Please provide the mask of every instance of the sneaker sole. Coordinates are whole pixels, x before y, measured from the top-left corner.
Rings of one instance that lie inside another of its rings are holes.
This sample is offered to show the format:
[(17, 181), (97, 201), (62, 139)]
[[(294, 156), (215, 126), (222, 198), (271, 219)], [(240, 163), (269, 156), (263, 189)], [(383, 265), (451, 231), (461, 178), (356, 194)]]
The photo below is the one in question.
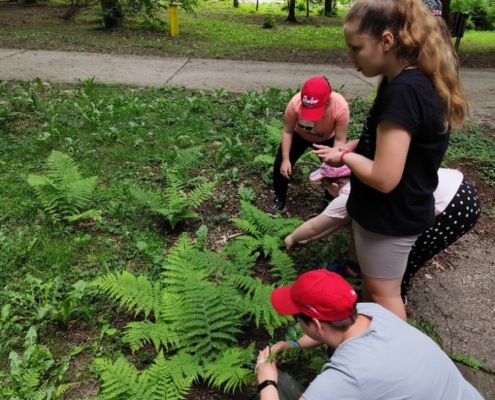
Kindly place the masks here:
[(287, 207), (286, 207), (282, 210), (281, 210), (274, 214), (269, 212), (267, 212), (265, 213), (271, 217), (275, 218), (278, 217), (279, 214), (282, 214), (287, 212)]

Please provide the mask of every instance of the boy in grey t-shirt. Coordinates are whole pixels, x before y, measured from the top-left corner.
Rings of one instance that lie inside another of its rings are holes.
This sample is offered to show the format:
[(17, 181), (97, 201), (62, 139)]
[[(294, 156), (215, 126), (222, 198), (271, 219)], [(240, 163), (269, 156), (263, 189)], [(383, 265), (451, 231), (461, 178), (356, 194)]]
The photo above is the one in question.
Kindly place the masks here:
[(271, 297), (273, 307), (280, 314), (297, 316), (305, 335), (296, 342), (280, 342), (260, 352), (257, 368), (261, 400), (279, 400), (276, 388), (277, 370), (275, 364), (265, 361), (269, 353), (279, 349), (298, 347), (313, 347), (325, 344), (335, 349), (334, 354), (302, 396), (303, 400), (361, 399), (376, 400), (426, 400), (483, 400), (482, 396), (464, 379), (450, 359), (434, 341), (381, 306), (373, 303), (363, 303), (356, 305), (357, 296), (353, 288), (340, 276), (326, 270), (316, 270), (301, 275), (292, 286), (275, 289)]

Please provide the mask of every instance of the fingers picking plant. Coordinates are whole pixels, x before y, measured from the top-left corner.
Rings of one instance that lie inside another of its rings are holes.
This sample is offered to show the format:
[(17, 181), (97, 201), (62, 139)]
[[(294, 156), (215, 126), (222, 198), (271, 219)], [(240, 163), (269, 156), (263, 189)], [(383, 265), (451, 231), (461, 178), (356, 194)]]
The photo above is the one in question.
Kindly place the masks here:
[(57, 151), (53, 151), (45, 163), (45, 175), (38, 175), (30, 174), (27, 181), (30, 186), (32, 186), (38, 198), (42, 204), (46, 212), (56, 220), (61, 217), (71, 222), (84, 218), (89, 218), (97, 220), (101, 220), (101, 211), (91, 209), (83, 212), (90, 202), (97, 182), (97, 176), (87, 178), (83, 178), (79, 172), (78, 167), (70, 156)]

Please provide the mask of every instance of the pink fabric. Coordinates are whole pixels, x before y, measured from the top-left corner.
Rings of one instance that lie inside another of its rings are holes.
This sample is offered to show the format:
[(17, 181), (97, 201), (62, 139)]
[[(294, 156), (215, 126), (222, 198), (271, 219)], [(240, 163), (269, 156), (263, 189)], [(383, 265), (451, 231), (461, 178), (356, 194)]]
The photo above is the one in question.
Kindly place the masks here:
[(342, 95), (338, 93), (332, 92), (330, 98), (330, 104), (319, 121), (315, 121), (313, 131), (309, 132), (299, 127), (298, 122), (301, 105), (301, 94), (299, 91), (291, 100), (287, 106), (285, 113), (285, 122), (289, 121), (293, 123), (294, 129), (301, 137), (311, 142), (316, 143), (325, 141), (335, 136), (335, 127), (343, 127), (347, 128), (349, 124), (349, 111), (348, 104)]

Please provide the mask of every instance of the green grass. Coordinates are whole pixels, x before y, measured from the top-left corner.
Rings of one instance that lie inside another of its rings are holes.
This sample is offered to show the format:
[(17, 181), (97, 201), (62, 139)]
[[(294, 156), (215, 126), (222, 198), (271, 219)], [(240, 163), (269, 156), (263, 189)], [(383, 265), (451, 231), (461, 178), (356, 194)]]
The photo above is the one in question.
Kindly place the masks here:
[(495, 31), (467, 31), (461, 41), (460, 50), (460, 54), (475, 54), (477, 53), (488, 54), (495, 57)]

